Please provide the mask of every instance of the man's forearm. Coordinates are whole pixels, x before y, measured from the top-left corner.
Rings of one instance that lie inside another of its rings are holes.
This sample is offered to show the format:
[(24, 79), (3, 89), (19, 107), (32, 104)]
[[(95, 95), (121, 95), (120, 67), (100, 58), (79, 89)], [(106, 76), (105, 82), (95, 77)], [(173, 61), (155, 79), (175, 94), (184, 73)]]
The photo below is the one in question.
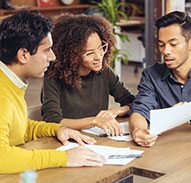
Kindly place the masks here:
[(131, 126), (129, 126), (131, 134), (135, 129), (143, 129), (147, 130), (148, 128), (147, 120), (140, 114), (136, 112), (134, 113), (130, 116), (130, 123), (128, 124)]

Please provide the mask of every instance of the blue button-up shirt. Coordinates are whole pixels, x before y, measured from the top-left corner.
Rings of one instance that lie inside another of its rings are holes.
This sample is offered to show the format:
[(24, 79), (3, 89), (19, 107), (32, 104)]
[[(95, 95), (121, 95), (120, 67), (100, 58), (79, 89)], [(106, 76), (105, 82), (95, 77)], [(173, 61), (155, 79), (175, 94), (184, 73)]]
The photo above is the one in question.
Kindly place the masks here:
[(189, 73), (189, 77), (185, 84), (183, 84), (179, 82), (173, 77), (172, 70), (168, 69), (164, 63), (157, 63), (147, 68), (143, 71), (141, 80), (139, 85), (138, 86), (138, 93), (136, 96), (132, 106), (130, 114), (134, 112), (138, 112), (139, 113), (143, 116), (149, 121), (150, 121), (150, 110), (154, 109), (158, 109), (170, 107), (177, 103), (186, 101), (189, 102), (191, 101), (191, 70)]

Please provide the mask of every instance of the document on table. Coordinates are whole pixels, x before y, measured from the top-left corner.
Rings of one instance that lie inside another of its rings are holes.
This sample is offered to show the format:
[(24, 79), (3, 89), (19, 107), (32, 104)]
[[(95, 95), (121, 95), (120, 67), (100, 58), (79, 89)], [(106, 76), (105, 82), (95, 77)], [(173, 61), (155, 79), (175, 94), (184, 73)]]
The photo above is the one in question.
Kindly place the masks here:
[[(83, 131), (89, 133), (94, 134), (98, 136), (101, 134), (105, 134), (104, 130), (100, 128), (96, 127), (94, 127), (87, 129), (81, 131)], [(132, 139), (130, 133), (129, 135), (117, 136), (107, 136), (107, 138), (108, 138), (119, 141), (131, 141)], [(122, 129), (123, 134), (125, 134), (129, 133), (129, 123), (127, 122), (122, 122), (124, 123), (119, 123)]]
[[(139, 150), (133, 150), (129, 148), (120, 148), (107, 146), (95, 145), (85, 145), (85, 147), (92, 150), (98, 154), (103, 155), (106, 159), (106, 160), (105, 164), (112, 165), (125, 165), (135, 159), (136, 158), (129, 158), (128, 155), (132, 156), (135, 155), (137, 156), (142, 154), (145, 151)], [(79, 144), (75, 143), (68, 143), (66, 146), (62, 146), (56, 149), (62, 151), (63, 151), (71, 149), (79, 146)], [(111, 157), (113, 158), (110, 158)]]
[(163, 109), (151, 110), (150, 113), (150, 134), (159, 134), (187, 122), (187, 121), (191, 120), (191, 102), (185, 104), (173, 107)]

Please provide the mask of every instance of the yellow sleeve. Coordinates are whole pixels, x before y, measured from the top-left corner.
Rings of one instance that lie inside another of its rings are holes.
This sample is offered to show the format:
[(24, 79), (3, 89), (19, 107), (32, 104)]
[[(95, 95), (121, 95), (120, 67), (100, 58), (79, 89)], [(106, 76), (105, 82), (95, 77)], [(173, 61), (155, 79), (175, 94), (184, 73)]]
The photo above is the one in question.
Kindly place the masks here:
[[(11, 147), (9, 138), (10, 130), (10, 123), (7, 116), (4, 118), (2, 113), (0, 120), (0, 173), (12, 173), (21, 172), (27, 169), (38, 170), (46, 168), (57, 167), (62, 167), (66, 166), (67, 160), (66, 153), (65, 151), (47, 150), (29, 150), (23, 149), (19, 147), (12, 146)], [(56, 133), (56, 127), (53, 131), (55, 130)], [(16, 135), (15, 138), (17, 137)]]
[(1, 143), (0, 148), (0, 173), (13, 173), (22, 172), (26, 170), (26, 169), (33, 170), (38, 170), (47, 168), (58, 167), (62, 167), (66, 166), (67, 159), (66, 156), (66, 151), (46, 150), (27, 150), (17, 147), (13, 146), (3, 145)]
[(42, 121), (36, 121), (28, 119), (27, 122), (27, 128), (25, 136), (25, 140), (26, 142), (29, 141), (34, 140), (38, 138), (50, 136), (56, 136), (57, 134), (58, 129), (62, 126), (64, 125), (53, 123), (49, 123)]
[[(33, 121), (27, 121), (26, 115), (23, 115), (25, 110), (20, 110), (20, 107), (18, 108), (12, 104), (14, 103), (6, 97), (0, 97), (0, 156), (0, 173), (10, 173), (21, 172), (27, 169), (39, 170), (41, 169), (55, 167), (62, 167), (66, 166), (67, 159), (65, 151), (47, 150), (28, 150), (18, 147), (13, 146), (19, 144), (26, 142), (23, 140), (27, 130), (29, 134), (35, 133), (34, 137), (35, 136), (40, 136), (51, 135), (55, 135), (59, 125), (48, 126), (44, 124), (44, 122), (38, 124), (37, 122)], [(33, 128), (30, 131), (29, 128)]]

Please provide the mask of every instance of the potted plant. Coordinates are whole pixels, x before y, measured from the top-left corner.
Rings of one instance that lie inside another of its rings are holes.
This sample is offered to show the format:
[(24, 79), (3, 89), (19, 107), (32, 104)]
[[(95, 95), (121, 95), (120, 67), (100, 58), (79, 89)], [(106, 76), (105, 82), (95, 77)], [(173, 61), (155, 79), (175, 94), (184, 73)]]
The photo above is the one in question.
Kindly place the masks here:
[[(116, 34), (116, 38), (118, 41), (120, 40), (124, 42), (127, 41), (129, 42), (129, 39), (127, 35), (122, 33), (121, 34), (120, 27), (116, 24), (121, 21), (119, 20), (122, 19), (128, 20), (129, 16), (125, 13), (127, 12), (122, 11), (122, 6), (123, 8), (124, 9), (133, 8), (138, 11), (140, 12), (140, 11), (134, 4), (124, 1), (122, 2), (118, 0), (101, 0), (99, 1), (92, 1), (90, 2), (94, 5), (90, 8), (94, 8), (97, 11), (101, 13), (107, 19), (111, 22), (114, 28), (113, 29), (115, 36)], [(128, 56), (129, 52), (127, 50), (123, 50), (118, 47), (114, 50), (113, 55), (112, 66), (114, 66), (116, 60), (122, 60), (126, 65), (128, 62)]]

